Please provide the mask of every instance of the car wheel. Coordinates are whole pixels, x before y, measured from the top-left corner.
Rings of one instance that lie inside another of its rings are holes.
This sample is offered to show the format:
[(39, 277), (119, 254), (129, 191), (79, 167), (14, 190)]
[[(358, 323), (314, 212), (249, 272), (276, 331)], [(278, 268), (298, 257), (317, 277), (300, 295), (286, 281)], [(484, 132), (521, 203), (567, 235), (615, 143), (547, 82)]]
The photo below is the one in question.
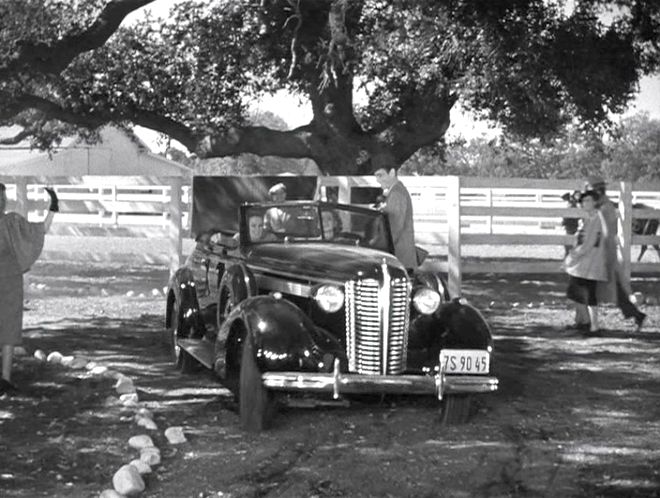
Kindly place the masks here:
[(251, 341), (246, 337), (242, 348), (240, 372), (239, 399), (239, 412), (241, 424), (244, 430), (251, 432), (259, 432), (268, 428), (271, 424), (275, 409), (273, 394), (263, 387), (260, 370), (257, 366)]
[(172, 306), (170, 318), (170, 325), (168, 343), (170, 350), (170, 355), (175, 366), (183, 373), (191, 373), (196, 370), (198, 363), (191, 355), (177, 345), (176, 340), (177, 337), (189, 337), (191, 330), (180, 330), (179, 327), (181, 323), (179, 315), (180, 311), (178, 302), (175, 300)]
[(440, 411), (440, 421), (442, 425), (457, 425), (467, 423), (470, 417), (472, 402), (472, 397), (467, 394), (451, 394), (445, 396), (443, 399)]

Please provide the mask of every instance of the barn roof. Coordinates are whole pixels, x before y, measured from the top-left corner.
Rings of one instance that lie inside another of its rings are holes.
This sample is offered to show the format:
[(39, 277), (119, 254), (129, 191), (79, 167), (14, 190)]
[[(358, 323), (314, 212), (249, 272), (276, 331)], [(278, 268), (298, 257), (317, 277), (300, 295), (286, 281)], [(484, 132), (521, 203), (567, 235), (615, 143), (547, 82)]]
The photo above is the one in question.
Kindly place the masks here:
[(89, 144), (77, 137), (66, 139), (61, 147), (50, 153), (42, 151), (30, 150), (27, 144), (0, 147), (0, 176), (94, 176), (98, 175), (111, 176), (187, 176), (191, 175), (191, 169), (184, 165), (153, 153), (149, 149), (134, 133), (114, 127), (106, 126), (99, 131), (100, 139), (98, 143)]

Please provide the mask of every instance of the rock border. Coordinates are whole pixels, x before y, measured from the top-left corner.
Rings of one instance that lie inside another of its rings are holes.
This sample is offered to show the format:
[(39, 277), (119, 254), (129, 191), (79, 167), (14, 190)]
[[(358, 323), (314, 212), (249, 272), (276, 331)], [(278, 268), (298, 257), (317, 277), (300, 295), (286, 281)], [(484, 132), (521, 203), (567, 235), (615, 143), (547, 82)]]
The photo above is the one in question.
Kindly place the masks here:
[[(67, 368), (80, 370), (86, 369), (91, 375), (115, 379), (114, 390), (116, 395), (109, 395), (106, 399), (106, 405), (119, 405), (133, 411), (132, 419), (136, 426), (149, 431), (158, 431), (158, 427), (153, 418), (153, 412), (141, 403), (133, 379), (116, 370), (111, 369), (84, 356), (66, 356), (57, 351), (47, 354), (40, 349), (36, 349), (32, 356), (41, 362), (61, 365)], [(146, 484), (142, 476), (151, 473), (155, 467), (161, 463), (161, 452), (149, 435), (143, 433), (132, 436), (128, 441), (128, 446), (139, 453), (139, 457), (131, 460), (115, 471), (112, 480), (112, 487), (99, 492), (99, 498), (122, 498), (139, 495), (146, 490)], [(183, 428), (179, 426), (172, 426), (164, 430), (163, 434), (170, 445), (175, 445), (187, 442)], [(24, 349), (18, 353), (28, 355)]]

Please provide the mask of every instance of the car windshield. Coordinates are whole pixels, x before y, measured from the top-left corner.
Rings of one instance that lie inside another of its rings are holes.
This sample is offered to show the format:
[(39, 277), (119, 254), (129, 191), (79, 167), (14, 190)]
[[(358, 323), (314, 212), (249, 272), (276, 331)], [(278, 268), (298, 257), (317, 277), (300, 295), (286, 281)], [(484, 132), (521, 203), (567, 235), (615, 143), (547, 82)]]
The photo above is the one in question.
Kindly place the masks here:
[(245, 215), (247, 233), (250, 243), (262, 243), (282, 241), (295, 242), (328, 242), (374, 248), (385, 251), (389, 251), (389, 238), (385, 223), (385, 218), (379, 213), (375, 211), (351, 209), (347, 206), (324, 204), (303, 205), (299, 204), (280, 204), (267, 207), (259, 206), (248, 206)]

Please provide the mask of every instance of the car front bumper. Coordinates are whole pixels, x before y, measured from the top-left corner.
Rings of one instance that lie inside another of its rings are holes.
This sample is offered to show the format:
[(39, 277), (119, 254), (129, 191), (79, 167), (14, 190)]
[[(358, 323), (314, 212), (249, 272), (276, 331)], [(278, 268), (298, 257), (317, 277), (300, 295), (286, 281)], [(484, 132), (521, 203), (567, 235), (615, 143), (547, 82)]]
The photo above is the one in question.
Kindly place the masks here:
[(365, 394), (369, 393), (378, 394), (401, 394), (434, 395), (441, 401), (445, 394), (468, 393), (486, 393), (496, 391), (498, 387), (498, 379), (492, 376), (482, 375), (448, 375), (440, 372), (433, 375), (368, 375), (339, 373), (337, 361), (333, 373), (285, 372), (267, 372), (262, 374), (262, 382), (265, 388), (275, 390), (326, 393), (332, 393), (335, 399), (339, 398), (341, 394)]

